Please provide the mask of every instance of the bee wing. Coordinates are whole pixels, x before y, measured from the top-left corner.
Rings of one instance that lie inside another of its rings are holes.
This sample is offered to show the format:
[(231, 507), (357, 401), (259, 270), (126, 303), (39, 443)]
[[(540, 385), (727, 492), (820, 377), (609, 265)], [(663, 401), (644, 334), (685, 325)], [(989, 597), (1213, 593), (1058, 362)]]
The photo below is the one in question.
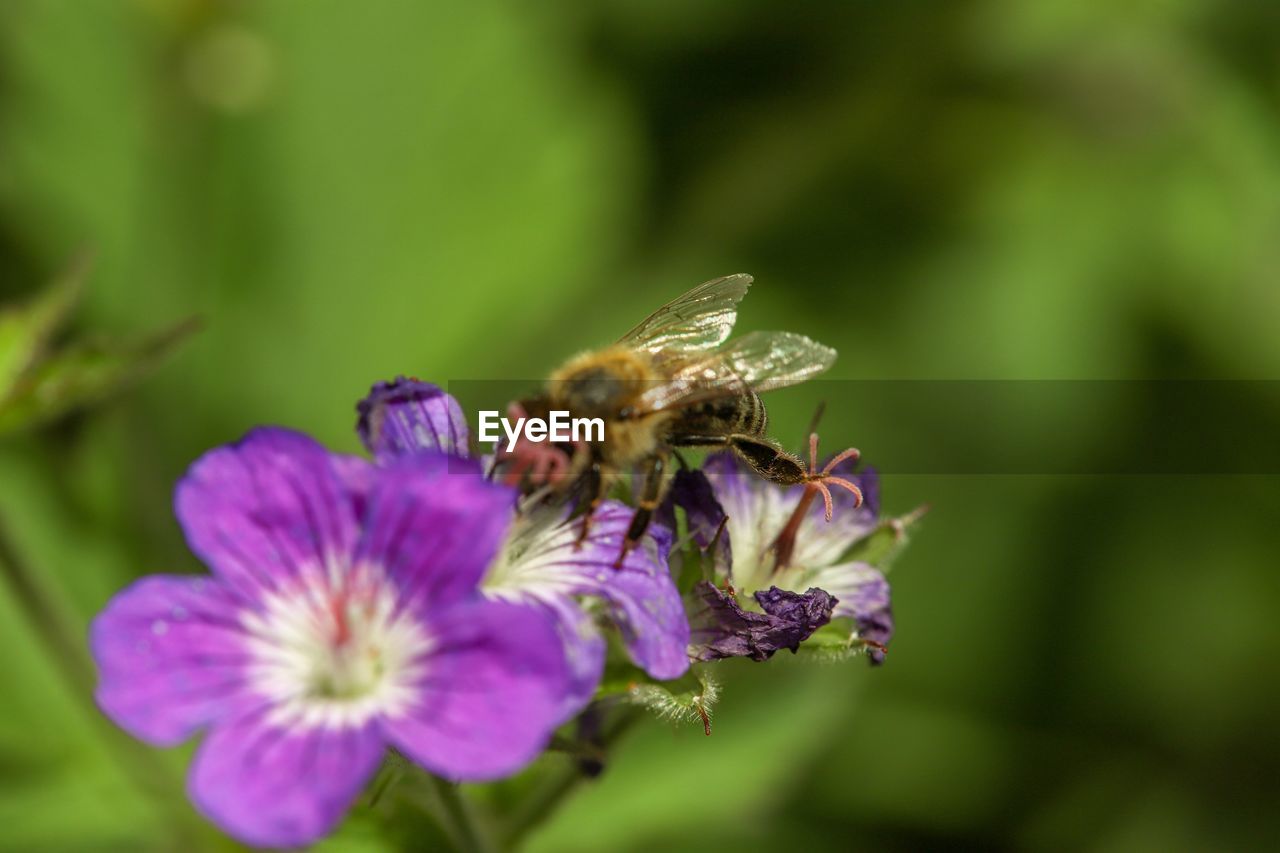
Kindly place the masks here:
[(737, 305), (746, 293), (753, 279), (748, 274), (736, 274), (705, 282), (660, 308), (619, 339), (619, 343), (655, 354), (664, 350), (700, 351), (716, 347), (727, 339), (736, 320)]
[(711, 352), (688, 355), (679, 353), (660, 355), (658, 361), (660, 367), (670, 378), (643, 392), (635, 408), (639, 412), (651, 412), (704, 401), (745, 394), (750, 391), (763, 392), (800, 383), (828, 369), (835, 361), (836, 351), (805, 336), (786, 332), (753, 332), (742, 336)]

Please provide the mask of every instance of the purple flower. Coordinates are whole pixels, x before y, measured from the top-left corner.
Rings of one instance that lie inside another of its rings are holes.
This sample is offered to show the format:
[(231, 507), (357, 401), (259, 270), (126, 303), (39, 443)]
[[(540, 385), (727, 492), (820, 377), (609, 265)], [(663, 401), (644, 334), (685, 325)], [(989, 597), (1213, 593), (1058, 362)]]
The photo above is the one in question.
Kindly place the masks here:
[[(793, 648), (828, 619), (851, 619), (858, 638), (867, 643), (872, 662), (880, 663), (893, 630), (888, 584), (880, 570), (864, 562), (844, 559), (847, 552), (878, 528), (879, 482), (873, 469), (855, 473), (851, 462), (837, 467), (836, 472), (860, 488), (865, 498), (860, 507), (851, 493), (840, 490), (833, 493), (834, 514), (828, 523), (822, 504), (812, 504), (799, 525), (789, 565), (777, 568), (773, 544), (800, 504), (804, 487), (780, 488), (761, 479), (726, 451), (708, 456), (701, 471), (687, 476), (706, 480), (710, 488), (691, 485), (677, 494), (690, 520), (690, 529), (705, 531), (723, 525), (728, 540), (729, 566), (717, 568), (739, 594), (753, 595), (762, 612), (744, 611), (732, 596), (717, 591), (720, 602), (704, 590), (701, 596), (704, 609), (696, 619), (704, 641), (693, 650), (699, 658), (718, 657), (748, 642), (748, 655), (761, 659), (779, 648)], [(715, 636), (715, 624), (723, 631), (742, 636)], [(745, 625), (735, 609), (746, 614), (751, 625)]]
[[(654, 679), (676, 679), (688, 669), (689, 626), (680, 595), (672, 580), (667, 561), (673, 538), (668, 528), (655, 523), (617, 569), (615, 565), (633, 510), (621, 502), (608, 500), (595, 510), (588, 538), (580, 542), (581, 519), (571, 520), (563, 509), (539, 509), (515, 517), (509, 535), (480, 582), (485, 597), (549, 614), (557, 624), (570, 674), (570, 687), (561, 706), (564, 717), (572, 716), (592, 699), (603, 674), (606, 644), (598, 624), (601, 614), (616, 626), (632, 659)], [(401, 378), (392, 383), (379, 383), (358, 407), (359, 411), (379, 413), (383, 422), (398, 424), (394, 436), (378, 430), (360, 430), (368, 450), (381, 461), (443, 449), (466, 458), (466, 442), (442, 440), (443, 431), (431, 425), (449, 421), (460, 409), (454, 399), (432, 384)], [(418, 444), (402, 442), (401, 436), (414, 436)]]
[(794, 651), (816, 630), (831, 621), (835, 599), (824, 590), (812, 588), (801, 594), (772, 587), (755, 593), (754, 598), (760, 608), (759, 612), (743, 609), (734, 595), (702, 580), (693, 589), (705, 608), (694, 616), (693, 648), (699, 660), (712, 660), (730, 657), (749, 657), (758, 661), (766, 660), (783, 648)]
[(469, 432), (463, 411), (454, 398), (435, 385), (398, 376), (394, 381), (375, 383), (368, 396), (357, 404), (358, 416), (357, 433), (379, 462), (427, 449), (463, 456), (468, 454)]
[(101, 673), (97, 701), (105, 713), (133, 735), (156, 745), (175, 745), (203, 727), (210, 729), (190, 769), (189, 792), (198, 808), (234, 836), (252, 845), (290, 846), (311, 842), (331, 830), (377, 768), (388, 744), (436, 774), (459, 780), (490, 780), (516, 771), (542, 751), (560, 717), (568, 675), (554, 624), (535, 610), (484, 599), (476, 589), (509, 528), (512, 493), (473, 474), (461, 477), (441, 454), (425, 454), (381, 467), (331, 453), (301, 433), (266, 427), (198, 459), (176, 489), (176, 513), (192, 550), (212, 569), (212, 576), (150, 576), (116, 595), (91, 626), (91, 648)]

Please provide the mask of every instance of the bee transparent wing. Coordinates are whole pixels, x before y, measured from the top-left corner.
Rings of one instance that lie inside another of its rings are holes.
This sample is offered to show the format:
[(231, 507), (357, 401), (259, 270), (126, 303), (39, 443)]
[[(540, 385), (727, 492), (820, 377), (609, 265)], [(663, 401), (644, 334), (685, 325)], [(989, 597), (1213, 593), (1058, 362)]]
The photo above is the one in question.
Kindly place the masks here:
[(705, 282), (660, 308), (619, 339), (619, 343), (655, 354), (665, 350), (697, 351), (710, 349), (719, 345), (727, 339), (736, 320), (737, 305), (746, 293), (753, 279), (748, 274), (737, 274)]
[(689, 355), (677, 353), (659, 356), (658, 364), (670, 378), (642, 393), (636, 411), (649, 412), (752, 392), (762, 392), (803, 382), (827, 370), (835, 361), (836, 351), (805, 336), (786, 332), (754, 332), (742, 336), (711, 352)]

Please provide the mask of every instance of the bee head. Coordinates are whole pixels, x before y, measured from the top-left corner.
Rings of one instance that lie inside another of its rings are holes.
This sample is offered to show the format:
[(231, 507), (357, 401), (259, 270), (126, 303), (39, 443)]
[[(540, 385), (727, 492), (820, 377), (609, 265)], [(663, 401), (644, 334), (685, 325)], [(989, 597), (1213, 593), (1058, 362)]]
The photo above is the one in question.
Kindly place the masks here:
[(620, 411), (630, 404), (643, 389), (648, 372), (646, 366), (635, 352), (619, 349), (595, 353), (589, 353), (572, 360), (551, 379), (550, 393), (575, 415), (609, 417), (616, 417)]

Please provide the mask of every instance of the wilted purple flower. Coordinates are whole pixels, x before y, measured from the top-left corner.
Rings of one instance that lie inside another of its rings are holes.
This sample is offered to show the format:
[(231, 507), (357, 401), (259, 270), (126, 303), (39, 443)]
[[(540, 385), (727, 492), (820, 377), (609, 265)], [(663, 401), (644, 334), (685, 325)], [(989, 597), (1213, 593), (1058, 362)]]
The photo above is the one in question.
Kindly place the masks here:
[[(581, 520), (570, 520), (563, 509), (539, 509), (517, 517), (504, 544), (481, 581), (481, 591), (488, 598), (524, 606), (552, 615), (558, 626), (572, 680), (562, 708), (569, 717), (592, 699), (602, 676), (606, 644), (597, 624), (597, 615), (606, 615), (617, 627), (633, 660), (655, 679), (679, 678), (688, 668), (689, 623), (667, 566), (672, 540), (670, 529), (654, 523), (619, 566), (615, 567), (633, 510), (620, 502), (609, 500), (596, 509), (588, 537), (580, 542)], [(361, 428), (360, 433), (372, 455), (381, 460), (445, 449), (462, 458), (469, 454), (465, 440), (443, 444), (443, 430), (431, 425), (449, 422), (460, 409), (452, 397), (430, 383), (401, 378), (391, 383), (379, 383), (358, 407), (361, 425), (375, 421), (398, 424), (394, 437), (383, 431)], [(399, 440), (406, 435), (415, 437), (416, 445)]]
[(816, 630), (830, 621), (836, 600), (822, 589), (812, 588), (801, 594), (773, 587), (753, 593), (761, 611), (744, 610), (733, 594), (706, 581), (697, 583), (694, 590), (705, 609), (693, 632), (693, 645), (700, 659), (708, 660), (730, 657), (749, 657), (758, 661), (766, 660), (785, 647), (793, 652)]
[(469, 476), (453, 474), (460, 462), (428, 453), (377, 468), (362, 460), (334, 455), (301, 433), (266, 427), (198, 459), (176, 489), (175, 510), (192, 549), (212, 570), (212, 576), (150, 576), (115, 595), (91, 627), (91, 645), (101, 676), (96, 698), (104, 712), (131, 734), (156, 745), (174, 745), (204, 726), (210, 729), (190, 771), (189, 792), (198, 808), (233, 835), (255, 846), (295, 846), (315, 840), (334, 826), (377, 767), (388, 744), (435, 773), (458, 780), (486, 780), (512, 773), (539, 754), (559, 720), (568, 676), (554, 624), (535, 610), (482, 599), (476, 588), (508, 531), (513, 493), (482, 478), (476, 465)]
[(780, 488), (760, 478), (727, 452), (709, 455), (700, 472), (681, 472), (689, 482), (674, 489), (690, 520), (690, 528), (701, 547), (709, 547), (705, 532), (723, 527), (718, 573), (741, 595), (754, 595), (760, 611), (743, 610), (733, 595), (705, 583), (698, 592), (705, 609), (695, 617), (695, 654), (704, 660), (744, 653), (761, 660), (781, 648), (792, 649), (832, 618), (852, 618), (859, 639), (868, 644), (872, 661), (880, 664), (893, 628), (888, 585), (881, 571), (864, 562), (844, 559), (851, 548), (878, 528), (879, 481), (873, 469), (854, 473), (852, 461), (836, 466), (835, 471), (859, 488), (864, 498), (860, 506), (853, 493), (837, 489), (832, 495), (832, 520), (827, 521), (822, 504), (810, 505), (795, 529), (794, 545), (787, 564), (779, 567), (774, 545), (801, 503), (805, 487)]

